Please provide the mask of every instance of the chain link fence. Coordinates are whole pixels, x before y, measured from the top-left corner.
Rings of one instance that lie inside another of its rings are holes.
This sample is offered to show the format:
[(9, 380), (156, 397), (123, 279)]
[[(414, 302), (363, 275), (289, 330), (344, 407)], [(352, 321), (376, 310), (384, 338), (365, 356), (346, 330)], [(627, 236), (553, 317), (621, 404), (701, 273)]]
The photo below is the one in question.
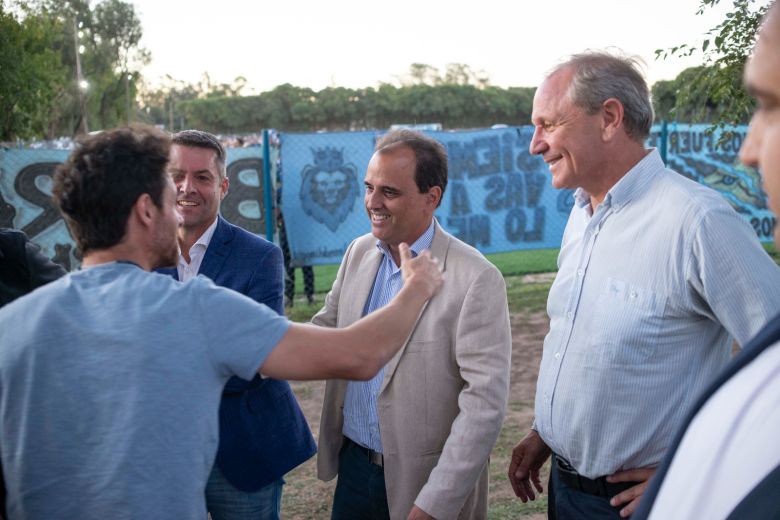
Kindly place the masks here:
[[(550, 184), (549, 171), (542, 160), (528, 152), (533, 126), (459, 131), (425, 131), (445, 145), (449, 155), (449, 183), (436, 216), (445, 229), (485, 253), (558, 247), (573, 201), (571, 190), (554, 190)], [(371, 230), (363, 203), (363, 178), (376, 141), (385, 131), (318, 133), (283, 133), (270, 139), (271, 191), (284, 216), (293, 266), (339, 263), (346, 246), (355, 238)], [(667, 124), (654, 126), (647, 144), (660, 149), (670, 167), (685, 176), (716, 189), (750, 223), (762, 241), (770, 241), (776, 220), (768, 209), (757, 170), (740, 165), (737, 155), (748, 128), (743, 126), (710, 133), (708, 125)], [(70, 270), (78, 266), (79, 258), (65, 225), (50, 200), (52, 177), (56, 165), (67, 159), (68, 149), (0, 149), (0, 226), (24, 230), (52, 258)], [(276, 220), (265, 193), (263, 147), (254, 146), (246, 148), (228, 148), (227, 168), (231, 188), (221, 205), (224, 218), (259, 235), (268, 234), (266, 223)]]

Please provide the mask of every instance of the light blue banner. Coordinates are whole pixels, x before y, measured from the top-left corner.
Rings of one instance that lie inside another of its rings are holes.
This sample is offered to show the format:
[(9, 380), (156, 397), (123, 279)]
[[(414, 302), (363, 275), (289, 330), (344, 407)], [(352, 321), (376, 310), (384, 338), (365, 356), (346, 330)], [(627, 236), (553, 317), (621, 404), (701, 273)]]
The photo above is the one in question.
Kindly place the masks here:
[[(750, 223), (761, 241), (771, 242), (776, 218), (768, 209), (766, 196), (763, 191), (759, 172), (753, 168), (743, 166), (738, 159), (738, 153), (746, 136), (747, 126), (729, 127), (711, 133), (709, 124), (694, 125), (673, 123), (668, 125), (667, 148), (667, 163), (668, 167), (689, 178), (715, 189), (730, 203), (732, 207)], [(655, 125), (649, 143), (654, 146), (660, 139), (661, 125)], [(723, 132), (728, 132), (728, 137), (720, 144), (720, 139)]]
[[(449, 183), (441, 206), (436, 213), (439, 222), (450, 232), (485, 253), (558, 247), (573, 203), (572, 191), (552, 189), (548, 168), (540, 158), (528, 152), (533, 126), (471, 131), (445, 132), (424, 132), (445, 144), (449, 155)], [(383, 132), (347, 132), (343, 133), (282, 134), (283, 206), (292, 255), (297, 265), (337, 263), (350, 241), (371, 229), (363, 205), (363, 180), (375, 141)], [(733, 135), (718, 147), (720, 131), (708, 135), (709, 125), (671, 124), (668, 128), (667, 156), (670, 168), (720, 192), (753, 227), (761, 240), (770, 242), (776, 219), (768, 211), (758, 172), (739, 164), (738, 153), (748, 127), (731, 128)], [(647, 146), (659, 146), (661, 126), (655, 125)]]
[[(547, 167), (541, 159), (527, 153), (533, 127), (521, 127), (470, 131), (425, 133), (445, 144), (449, 157), (449, 180), (442, 203), (436, 212), (437, 220), (451, 233), (486, 253), (523, 249), (553, 248), (559, 246), (564, 226), (573, 202), (570, 190), (555, 191), (551, 186)], [(282, 134), (283, 208), (291, 251), (298, 265), (338, 263), (346, 247), (355, 238), (371, 230), (363, 201), (363, 180), (378, 132), (346, 132), (321, 134)]]
[[(52, 176), (57, 165), (65, 161), (70, 152), (66, 150), (54, 150), (0, 149), (0, 227), (9, 227), (23, 230), (32, 240), (41, 246), (43, 253), (69, 269), (75, 269), (80, 263), (74, 243), (58, 211), (51, 202)], [(264, 233), (263, 180), (262, 147), (257, 147), (227, 149), (227, 174), (230, 180), (230, 189), (221, 206), (221, 211), (227, 220), (258, 234)]]
[[(525, 249), (558, 248), (573, 200), (570, 190), (553, 190), (548, 169), (541, 159), (528, 153), (532, 126), (455, 132), (425, 132), (445, 144), (449, 155), (449, 183), (436, 217), (447, 230), (486, 253)], [(292, 256), (296, 265), (338, 263), (351, 240), (371, 230), (363, 202), (363, 178), (377, 138), (384, 132), (365, 132), (282, 134), (283, 195), (282, 202)], [(771, 241), (776, 219), (768, 209), (757, 171), (740, 165), (737, 154), (748, 127), (731, 128), (732, 135), (718, 147), (720, 133), (708, 134), (709, 125), (669, 124), (667, 140), (667, 162), (672, 169), (719, 191), (751, 225), (762, 241)], [(22, 229), (43, 248), (44, 253), (71, 269), (79, 263), (67, 229), (50, 201), (51, 179), (55, 166), (67, 158), (68, 150), (0, 150), (0, 226)], [(222, 214), (229, 220), (257, 234), (264, 231), (262, 147), (228, 149), (229, 192), (222, 204)], [(661, 125), (655, 125), (647, 146), (660, 146)]]

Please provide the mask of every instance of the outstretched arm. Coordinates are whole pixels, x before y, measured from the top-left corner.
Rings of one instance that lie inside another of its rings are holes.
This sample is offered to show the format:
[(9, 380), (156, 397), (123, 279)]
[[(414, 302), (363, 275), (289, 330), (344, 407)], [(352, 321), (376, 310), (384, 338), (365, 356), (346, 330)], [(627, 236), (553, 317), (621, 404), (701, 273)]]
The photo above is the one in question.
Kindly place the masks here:
[(292, 324), (286, 334), (266, 359), (260, 369), (261, 374), (280, 379), (297, 380), (334, 378), (367, 380), (374, 376), (403, 345), (414, 325), (424, 305), (438, 290), (442, 283), (442, 276), (436, 259), (431, 257), (427, 251), (413, 259), (407, 245), (401, 244), (401, 264), (404, 286), (392, 301), (386, 306), (343, 329), (332, 329), (302, 324)]

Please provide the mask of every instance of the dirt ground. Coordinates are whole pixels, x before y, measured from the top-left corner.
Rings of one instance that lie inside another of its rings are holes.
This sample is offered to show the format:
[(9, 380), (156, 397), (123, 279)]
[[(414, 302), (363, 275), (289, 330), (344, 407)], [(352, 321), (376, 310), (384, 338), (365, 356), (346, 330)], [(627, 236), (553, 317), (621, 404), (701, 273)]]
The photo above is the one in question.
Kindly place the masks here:
[[(542, 341), (549, 328), (548, 319), (544, 312), (521, 312), (511, 315), (513, 347), (510, 397), (507, 415), (497, 443), (491, 457), (490, 509), (488, 518), (495, 520), (522, 518), (529, 520), (541, 520), (546, 518), (546, 496), (524, 506), (514, 495), (506, 476), (511, 450), (529, 428), (533, 418), (533, 400), (542, 347)], [(325, 483), (316, 479), (316, 467), (314, 458), (287, 475), (282, 509), (285, 520), (330, 519), (330, 504), (336, 480)], [(316, 438), (318, 429), (324, 386), (323, 382), (296, 383), (292, 385)]]

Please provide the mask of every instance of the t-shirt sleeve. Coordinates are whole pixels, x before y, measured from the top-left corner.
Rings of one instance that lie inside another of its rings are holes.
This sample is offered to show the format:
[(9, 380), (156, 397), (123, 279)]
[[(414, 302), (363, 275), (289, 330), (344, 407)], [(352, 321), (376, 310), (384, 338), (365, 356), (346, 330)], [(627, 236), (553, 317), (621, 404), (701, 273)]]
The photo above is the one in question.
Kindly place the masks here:
[(207, 340), (206, 348), (213, 363), (219, 372), (228, 377), (236, 375), (245, 380), (250, 380), (256, 375), (266, 358), (279, 342), (290, 326), (286, 318), (277, 314), (266, 306), (232, 290), (217, 286), (205, 277), (199, 276), (190, 283), (200, 304), (201, 326)]

